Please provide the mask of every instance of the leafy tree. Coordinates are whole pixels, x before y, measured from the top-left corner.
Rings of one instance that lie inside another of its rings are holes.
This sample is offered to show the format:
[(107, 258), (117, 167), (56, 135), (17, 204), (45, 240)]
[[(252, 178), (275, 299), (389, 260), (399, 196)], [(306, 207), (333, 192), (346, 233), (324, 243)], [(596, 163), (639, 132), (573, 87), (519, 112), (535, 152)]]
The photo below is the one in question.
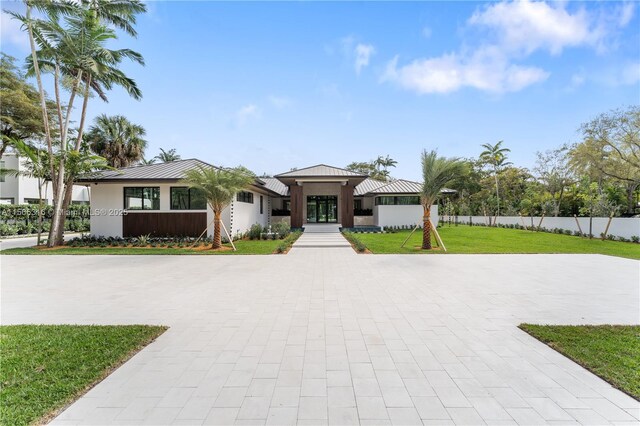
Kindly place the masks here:
[(349, 170), (368, 175), (370, 178), (381, 181), (387, 182), (391, 179), (389, 169), (391, 167), (396, 167), (397, 161), (394, 160), (387, 155), (386, 157), (379, 156), (374, 160), (366, 162), (353, 162), (344, 167)]
[(147, 141), (143, 138), (146, 133), (145, 129), (141, 126), (130, 122), (126, 117), (120, 115), (110, 116), (103, 114), (95, 118), (95, 124), (89, 128), (85, 138), (92, 151), (106, 159), (108, 164), (112, 167), (117, 168), (127, 167), (142, 160), (147, 146)]
[(432, 225), (430, 220), (431, 206), (441, 197), (441, 190), (457, 178), (460, 174), (464, 172), (464, 165), (462, 161), (456, 158), (451, 158), (439, 157), (436, 150), (428, 152), (425, 149), (422, 154), (422, 168), (423, 182), (420, 193), (422, 206), (424, 211), (423, 218), (423, 236), (422, 249), (431, 249), (431, 233)]
[(222, 248), (221, 233), (221, 216), (222, 212), (234, 199), (237, 193), (249, 187), (255, 180), (255, 175), (244, 167), (228, 168), (221, 168), (200, 166), (186, 172), (184, 182), (191, 187), (201, 190), (214, 214), (214, 231), (212, 247), (214, 249)]
[(176, 149), (170, 149), (166, 151), (164, 149), (160, 148), (160, 152), (155, 158), (161, 162), (165, 163), (170, 162), (177, 161), (181, 159), (181, 155), (177, 154)]
[(575, 179), (573, 171), (569, 165), (569, 148), (566, 144), (561, 147), (543, 152), (538, 151), (536, 154), (536, 163), (534, 170), (540, 182), (544, 185), (544, 189), (550, 194), (551, 200), (553, 207), (553, 214), (556, 218), (560, 213), (560, 208), (566, 189)]
[(140, 159), (140, 163), (146, 165), (148, 165), (155, 164), (156, 160), (156, 158), (154, 157), (149, 159), (145, 159), (144, 157)]
[(504, 167), (510, 164), (507, 160), (507, 154), (511, 150), (507, 148), (502, 148), (503, 141), (499, 141), (494, 145), (488, 143), (481, 145), (485, 150), (481, 152), (480, 159), (490, 166), (493, 170), (495, 182), (496, 196), (497, 207), (496, 210), (496, 215), (500, 217), (500, 206), (499, 183), (498, 175)]

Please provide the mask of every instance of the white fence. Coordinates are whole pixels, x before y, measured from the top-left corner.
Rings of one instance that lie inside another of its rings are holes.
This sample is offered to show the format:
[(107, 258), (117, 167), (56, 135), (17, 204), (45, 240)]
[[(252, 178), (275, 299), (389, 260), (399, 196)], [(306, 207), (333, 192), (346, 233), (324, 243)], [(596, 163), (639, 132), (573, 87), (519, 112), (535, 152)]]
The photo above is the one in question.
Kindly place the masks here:
[[(496, 218), (487, 216), (457, 216), (457, 223), (467, 224), (471, 223), (488, 225), (496, 220), (498, 224), (511, 225), (517, 225), (529, 227), (539, 227), (549, 229), (557, 228), (574, 232), (580, 231), (585, 234), (590, 234), (590, 217), (578, 217), (579, 227), (575, 217), (544, 217), (544, 219), (538, 216), (501, 216)], [(640, 236), (640, 218), (613, 218), (607, 231), (607, 235), (612, 235), (629, 239), (634, 236)], [(609, 217), (592, 217), (591, 234), (597, 237), (604, 233), (609, 221)], [(456, 221), (456, 217), (452, 216), (442, 216), (442, 221), (446, 223)]]

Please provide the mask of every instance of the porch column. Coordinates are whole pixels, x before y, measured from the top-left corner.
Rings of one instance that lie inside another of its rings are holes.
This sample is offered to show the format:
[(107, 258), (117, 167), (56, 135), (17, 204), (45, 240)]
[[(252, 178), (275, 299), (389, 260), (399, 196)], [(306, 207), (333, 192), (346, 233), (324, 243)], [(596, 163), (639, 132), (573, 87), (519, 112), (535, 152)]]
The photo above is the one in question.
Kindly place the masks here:
[(290, 219), (292, 228), (301, 228), (303, 224), (303, 194), (302, 187), (296, 184), (290, 186), (291, 205), (290, 203), (291, 215)]
[(354, 186), (348, 184), (341, 187), (341, 199), (342, 201), (340, 210), (341, 212), (341, 221), (342, 227), (347, 228), (352, 228), (354, 225)]

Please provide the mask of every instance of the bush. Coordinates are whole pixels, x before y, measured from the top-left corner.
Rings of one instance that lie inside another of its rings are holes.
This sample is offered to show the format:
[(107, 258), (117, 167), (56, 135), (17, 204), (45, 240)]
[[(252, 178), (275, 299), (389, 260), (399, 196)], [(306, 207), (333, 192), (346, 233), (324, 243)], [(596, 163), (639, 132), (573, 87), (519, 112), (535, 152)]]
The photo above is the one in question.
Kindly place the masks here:
[(286, 252), (289, 247), (299, 238), (302, 233), (301, 231), (296, 231), (291, 233), (277, 246), (276, 251), (278, 253), (282, 253)]
[(636, 243), (640, 243), (640, 237), (638, 236), (632, 236), (631, 239), (632, 242)]
[(272, 225), (272, 232), (277, 233), (280, 239), (284, 239), (285, 238), (291, 233), (291, 229), (289, 224), (285, 222), (277, 222)]
[(258, 240), (261, 238), (261, 234), (264, 232), (263, 228), (260, 224), (256, 223), (257, 224), (252, 225), (248, 232), (247, 233), (248, 238), (251, 240)]
[(352, 244), (354, 248), (357, 252), (362, 253), (366, 251), (366, 245), (359, 240), (352, 232), (343, 232), (343, 234), (348, 241)]

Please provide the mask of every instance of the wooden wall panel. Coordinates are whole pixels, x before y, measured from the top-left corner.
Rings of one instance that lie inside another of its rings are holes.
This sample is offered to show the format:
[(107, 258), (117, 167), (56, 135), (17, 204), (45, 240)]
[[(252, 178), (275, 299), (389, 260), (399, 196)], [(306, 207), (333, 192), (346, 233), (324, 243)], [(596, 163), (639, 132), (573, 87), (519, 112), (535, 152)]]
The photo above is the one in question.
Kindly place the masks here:
[(294, 184), (290, 186), (291, 204), (291, 228), (299, 228), (303, 226), (303, 187), (298, 185)]
[(340, 209), (341, 215), (341, 223), (342, 227), (346, 228), (350, 228), (354, 226), (354, 187), (350, 185), (345, 185), (341, 187), (341, 195), (342, 201)]
[(135, 212), (123, 216), (123, 237), (135, 237), (148, 234), (158, 237), (163, 237), (167, 236), (176, 237), (197, 237), (203, 232), (207, 225), (207, 216), (206, 212), (170, 212), (165, 213), (153, 212)]

